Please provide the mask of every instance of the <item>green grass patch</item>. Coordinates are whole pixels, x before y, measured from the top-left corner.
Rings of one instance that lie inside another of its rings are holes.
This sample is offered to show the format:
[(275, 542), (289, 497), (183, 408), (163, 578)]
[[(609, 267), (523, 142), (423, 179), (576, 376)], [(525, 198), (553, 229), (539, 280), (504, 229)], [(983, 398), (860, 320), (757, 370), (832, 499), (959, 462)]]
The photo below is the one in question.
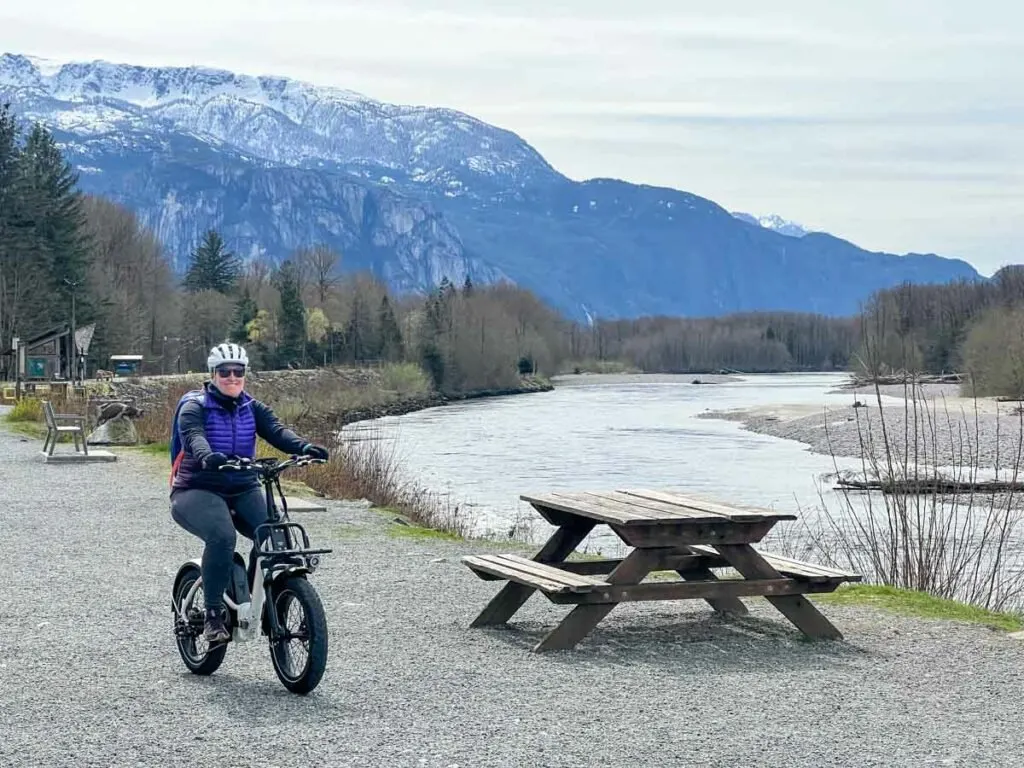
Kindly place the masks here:
[(168, 442), (154, 442), (150, 443), (140, 443), (137, 447), (140, 452), (156, 456), (166, 457), (170, 462), (169, 455), (170, 450)]
[(395, 523), (388, 526), (387, 531), (389, 535), (394, 537), (418, 540), (425, 540), (464, 541), (464, 539), (456, 534), (444, 531), (413, 525), (407, 525)]
[(1016, 631), (1024, 628), (1024, 618), (1016, 614), (997, 612), (934, 596), (923, 592), (876, 585), (850, 585), (841, 587), (833, 593), (813, 595), (813, 600), (841, 605), (858, 605), (879, 608), (910, 616), (958, 621), (980, 624), (1008, 631)]

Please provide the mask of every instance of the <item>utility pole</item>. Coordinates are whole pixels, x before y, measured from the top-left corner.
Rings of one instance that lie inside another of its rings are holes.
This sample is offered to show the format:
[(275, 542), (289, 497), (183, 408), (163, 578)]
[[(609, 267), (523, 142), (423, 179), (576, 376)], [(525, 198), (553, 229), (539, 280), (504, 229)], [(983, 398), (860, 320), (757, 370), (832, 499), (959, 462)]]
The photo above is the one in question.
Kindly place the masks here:
[(64, 277), (64, 283), (71, 287), (71, 298), (72, 302), (71, 315), (71, 361), (70, 378), (72, 383), (76, 383), (78, 376), (78, 360), (76, 334), (76, 290), (81, 281), (71, 281)]

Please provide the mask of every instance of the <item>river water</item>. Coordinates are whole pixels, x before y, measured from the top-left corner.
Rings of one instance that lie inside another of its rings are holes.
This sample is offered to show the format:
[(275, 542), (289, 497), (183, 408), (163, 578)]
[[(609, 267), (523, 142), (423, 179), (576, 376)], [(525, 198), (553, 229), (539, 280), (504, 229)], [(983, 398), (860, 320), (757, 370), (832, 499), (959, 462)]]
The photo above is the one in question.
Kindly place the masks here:
[[(812, 454), (803, 443), (747, 432), (736, 422), (696, 417), (704, 411), (781, 404), (851, 404), (852, 394), (829, 393), (848, 378), (845, 374), (802, 373), (796, 374), (747, 375), (716, 383), (693, 385), (694, 376), (650, 375), (576, 376), (559, 379), (553, 392), (475, 400), (353, 425), (345, 430), (354, 437), (364, 430), (393, 442), (406, 477), (431, 490), (443, 492), (471, 513), (477, 534), (506, 532), (517, 520), (541, 519), (518, 495), (533, 492), (627, 488), (673, 489), (717, 499), (813, 516), (821, 504), (820, 492), (834, 499), (830, 484), (818, 478), (839, 468), (858, 468), (859, 461)], [(550, 530), (541, 520), (535, 536), (544, 538)]]

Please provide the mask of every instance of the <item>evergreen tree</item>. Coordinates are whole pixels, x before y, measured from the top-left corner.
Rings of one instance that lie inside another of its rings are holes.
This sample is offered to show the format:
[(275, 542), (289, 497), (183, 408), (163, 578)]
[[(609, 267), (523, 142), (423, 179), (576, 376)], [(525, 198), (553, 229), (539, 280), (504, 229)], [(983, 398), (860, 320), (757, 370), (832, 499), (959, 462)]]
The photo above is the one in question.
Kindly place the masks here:
[(25, 336), (58, 322), (70, 322), (72, 310), (70, 296), (75, 294), (79, 324), (91, 318), (91, 303), (86, 282), (91, 254), (87, 237), (81, 195), (77, 188), (77, 178), (48, 131), (37, 124), (22, 144), (20, 129), (9, 107), (5, 104), (0, 110), (0, 346), (7, 347), (14, 335)]
[(353, 302), (345, 328), (344, 340), (345, 354), (348, 359), (354, 362), (377, 359), (380, 353), (379, 338), (374, 327), (373, 318), (366, 301), (360, 294), (356, 293), (353, 298)]
[(467, 297), (472, 295), (474, 286), (470, 277), (468, 273), (465, 278), (462, 290), (462, 295)]
[(89, 265), (90, 253), (88, 238), (85, 233), (85, 214), (82, 208), (82, 194), (78, 187), (78, 175), (62, 155), (51, 134), (43, 126), (36, 124), (25, 143), (25, 149), (22, 156), (27, 166), (38, 207), (35, 218), (36, 236), (42, 249), (48, 256), (50, 285), (55, 292), (67, 298), (74, 289), (74, 284), (83, 285)]
[(23, 189), (19, 189), (20, 173), (21, 168), (18, 126), (7, 103), (0, 106), (0, 348), (7, 348), (16, 330), (19, 305), (17, 272), (24, 255), (23, 227), (19, 227), (19, 209), (23, 201)]
[(285, 260), (280, 266), (275, 275), (274, 282), (280, 294), (281, 311), (279, 319), (279, 338), (278, 355), (280, 364), (284, 367), (301, 360), (304, 356), (305, 340), (305, 308), (302, 300), (299, 275), (296, 265), (290, 260)]
[(382, 298), (378, 316), (379, 354), (381, 359), (389, 361), (397, 361), (402, 359), (404, 354), (402, 334), (388, 296), (384, 294)]
[(244, 344), (250, 341), (248, 324), (257, 317), (258, 305), (251, 295), (246, 285), (236, 305), (230, 335), (230, 340), (237, 343)]
[(205, 290), (213, 290), (223, 294), (228, 294), (233, 290), (241, 274), (241, 262), (234, 254), (226, 250), (226, 245), (217, 231), (212, 229), (206, 232), (200, 245), (190, 254), (189, 265), (183, 284), (190, 294)]

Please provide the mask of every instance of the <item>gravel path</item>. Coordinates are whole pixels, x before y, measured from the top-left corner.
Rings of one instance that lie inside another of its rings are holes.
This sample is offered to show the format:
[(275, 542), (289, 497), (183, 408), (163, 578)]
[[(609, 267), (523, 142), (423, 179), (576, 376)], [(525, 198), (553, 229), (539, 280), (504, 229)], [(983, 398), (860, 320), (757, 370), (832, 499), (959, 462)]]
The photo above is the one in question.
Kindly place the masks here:
[(1024, 754), (1024, 643), (981, 627), (901, 618), (857, 608), (824, 607), (848, 638), (841, 643), (807, 643), (763, 601), (751, 601), (753, 616), (741, 621), (719, 621), (701, 604), (620, 606), (575, 651), (533, 656), (528, 649), (565, 612), (535, 595), (509, 630), (471, 630), (466, 627), (497, 586), (474, 577), (456, 558), (485, 545), (394, 538), (383, 516), (352, 503), (330, 503), (328, 512), (302, 516), (315, 542), (328, 542), (337, 549), (313, 579), (328, 608), (332, 647), (328, 671), (318, 691), (303, 699), (290, 694), (276, 681), (264, 643), (232, 647), (223, 668), (211, 678), (192, 677), (180, 663), (170, 631), (169, 587), (178, 563), (199, 553), (197, 542), (169, 521), (164, 461), (122, 449), (118, 463), (60, 467), (39, 463), (39, 440), (27, 441), (0, 429), (0, 506), (6, 586), (0, 596), (0, 766), (665, 766), (1010, 766)]

